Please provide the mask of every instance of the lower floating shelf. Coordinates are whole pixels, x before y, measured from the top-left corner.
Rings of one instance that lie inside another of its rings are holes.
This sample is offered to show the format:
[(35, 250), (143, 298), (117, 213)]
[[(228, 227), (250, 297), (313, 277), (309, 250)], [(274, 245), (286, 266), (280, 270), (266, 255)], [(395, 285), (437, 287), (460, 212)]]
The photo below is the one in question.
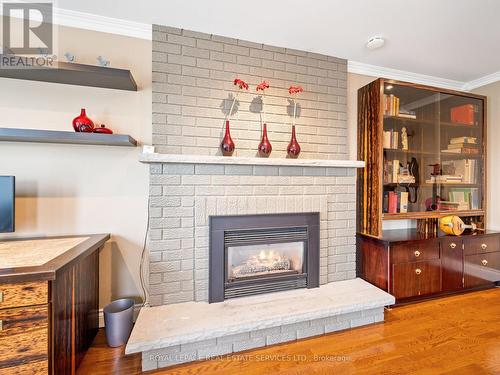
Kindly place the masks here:
[(415, 219), (436, 218), (440, 218), (446, 216), (452, 215), (463, 216), (485, 216), (485, 210), (467, 210), (453, 211), (425, 211), (419, 212), (397, 213), (383, 213), (382, 220), (398, 220)]
[(137, 146), (137, 141), (129, 135), (89, 133), (82, 133), (67, 131), (58, 131), (44, 130), (28, 129), (6, 128), (0, 128), (0, 141), (17, 142), (53, 143), (66, 144), (98, 145), (115, 146), (120, 146), (133, 147)]

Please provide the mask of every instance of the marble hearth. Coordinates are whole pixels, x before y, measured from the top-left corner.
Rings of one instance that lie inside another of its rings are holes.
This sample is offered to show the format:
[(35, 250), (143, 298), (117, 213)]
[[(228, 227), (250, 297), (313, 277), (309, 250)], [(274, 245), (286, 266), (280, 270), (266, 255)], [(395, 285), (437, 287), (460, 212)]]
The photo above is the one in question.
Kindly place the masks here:
[(394, 297), (366, 282), (360, 279), (354, 279), (330, 283), (314, 289), (302, 289), (227, 300), (221, 303), (191, 302), (142, 309), (126, 348), (126, 354), (142, 352), (142, 370), (146, 371), (192, 361), (216, 358), (232, 353), (329, 333), (384, 321), (384, 306), (394, 304)]

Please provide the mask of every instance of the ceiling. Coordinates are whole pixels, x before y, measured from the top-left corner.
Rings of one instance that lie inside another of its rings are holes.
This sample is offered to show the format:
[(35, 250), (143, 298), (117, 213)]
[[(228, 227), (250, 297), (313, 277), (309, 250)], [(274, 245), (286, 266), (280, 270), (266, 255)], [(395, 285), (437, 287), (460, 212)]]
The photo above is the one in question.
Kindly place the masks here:
[[(254, 0), (250, 1), (234, 0), (167, 0), (159, 1), (143, 0), (139, 2), (135, 0), (106, 1), (98, 0), (57, 0), (57, 7), (65, 9), (149, 24), (160, 24), (238, 38), (256, 42), (305, 50), (341, 57), (356, 62), (442, 78), (465, 83), (500, 71), (500, 0), (342, 0)], [(373, 35), (382, 35), (386, 40), (386, 44), (382, 49), (371, 51), (365, 48), (366, 41)]]

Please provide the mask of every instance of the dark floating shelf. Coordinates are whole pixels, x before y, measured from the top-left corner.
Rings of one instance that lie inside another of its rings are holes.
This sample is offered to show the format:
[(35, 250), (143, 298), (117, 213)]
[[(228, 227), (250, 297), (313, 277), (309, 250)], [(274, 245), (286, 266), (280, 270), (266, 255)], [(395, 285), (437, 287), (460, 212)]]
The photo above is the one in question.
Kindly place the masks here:
[(59, 131), (9, 128), (0, 128), (0, 141), (19, 142), (51, 143), (68, 144), (96, 145), (117, 146), (124, 146), (133, 147), (137, 146), (137, 141), (129, 135), (108, 134), (88, 133), (80, 133), (68, 131)]
[[(64, 62), (54, 62), (54, 67), (50, 67), (30, 69), (25, 68), (17, 69), (12, 68), (8, 69), (0, 69), (0, 78), (7, 78), (46, 82), (75, 85), (132, 91), (137, 91), (137, 85), (130, 71), (128, 70)], [(5, 54), (6, 58), (12, 57)], [(0, 59), (4, 57), (4, 55), (0, 55)]]

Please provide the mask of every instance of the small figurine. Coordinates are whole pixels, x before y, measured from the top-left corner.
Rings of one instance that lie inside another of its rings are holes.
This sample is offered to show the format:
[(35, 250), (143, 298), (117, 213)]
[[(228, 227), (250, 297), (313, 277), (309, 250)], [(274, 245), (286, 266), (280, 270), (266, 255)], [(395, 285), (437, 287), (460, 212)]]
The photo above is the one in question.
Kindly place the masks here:
[(65, 57), (67, 62), (74, 62), (75, 60), (75, 56), (69, 52), (67, 52), (64, 54), (64, 58)]
[(108, 60), (106, 60), (106, 58), (102, 56), (98, 56), (97, 59), (98, 64), (102, 67), (108, 67), (110, 65), (110, 61)]
[(403, 127), (402, 129), (401, 136), (402, 146), (402, 150), (408, 150), (408, 136), (406, 127)]

